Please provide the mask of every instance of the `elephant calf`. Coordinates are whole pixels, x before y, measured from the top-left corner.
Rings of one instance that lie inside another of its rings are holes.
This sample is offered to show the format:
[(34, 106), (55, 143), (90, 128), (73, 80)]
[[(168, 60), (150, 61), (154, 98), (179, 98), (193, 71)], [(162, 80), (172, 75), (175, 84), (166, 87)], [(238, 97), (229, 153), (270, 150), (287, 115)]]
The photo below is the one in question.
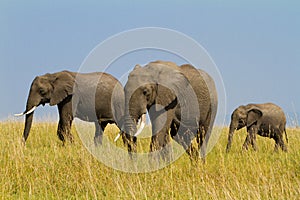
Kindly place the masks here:
[(31, 85), (25, 112), (16, 115), (26, 115), (25, 126), (23, 136), (24, 143), (27, 139), (31, 128), (34, 110), (40, 105), (50, 104), (50, 106), (57, 105), (59, 113), (59, 122), (57, 132), (59, 138), (64, 144), (67, 136), (72, 143), (73, 137), (71, 133), (71, 125), (74, 118), (75, 117), (85, 121), (94, 122), (96, 128), (94, 140), (95, 144), (101, 144), (103, 131), (108, 123), (115, 123), (121, 128), (124, 109), (124, 93), (123, 88), (119, 81), (109, 74), (99, 72), (84, 74), (76, 73), (67, 71), (57, 72), (58, 73), (49, 74), (49, 73), (42, 76), (37, 76), (33, 81)]
[(238, 130), (244, 127), (247, 127), (247, 136), (242, 148), (248, 150), (248, 146), (250, 142), (254, 150), (257, 150), (256, 141), (256, 134), (265, 137), (273, 138), (275, 141), (275, 151), (277, 151), (279, 146), (283, 151), (287, 151), (287, 148), (283, 140), (283, 133), (285, 133), (287, 143), (288, 141), (286, 130), (286, 118), (284, 113), (282, 109), (278, 106), (272, 103), (266, 103), (262, 104), (249, 104), (245, 106), (243, 105), (234, 110), (231, 116), (231, 121), (229, 130), (228, 141), (226, 152), (229, 152), (231, 145), (233, 135), (235, 130)]

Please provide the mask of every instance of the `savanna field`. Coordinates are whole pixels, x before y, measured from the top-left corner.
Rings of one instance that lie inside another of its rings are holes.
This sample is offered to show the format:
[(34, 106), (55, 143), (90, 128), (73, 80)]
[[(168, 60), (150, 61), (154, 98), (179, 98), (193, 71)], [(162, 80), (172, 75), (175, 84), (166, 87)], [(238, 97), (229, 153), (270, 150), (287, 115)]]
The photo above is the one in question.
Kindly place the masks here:
[[(172, 164), (167, 167), (154, 172), (135, 174), (118, 171), (108, 167), (101, 163), (86, 150), (73, 127), (72, 132), (75, 138), (75, 143), (63, 146), (56, 135), (57, 123), (34, 123), (25, 148), (21, 142), (24, 123), (14, 122), (1, 122), (0, 127), (0, 153), (1, 157), (0, 164), (0, 199), (300, 199), (300, 129), (287, 129), (289, 141), (287, 154), (281, 151), (274, 153), (274, 141), (267, 138), (257, 137), (258, 152), (250, 150), (246, 152), (241, 150), (246, 134), (245, 129), (236, 132), (230, 153), (225, 153), (227, 138), (228, 128), (224, 128), (216, 145), (208, 155), (205, 164), (201, 162), (196, 165), (192, 165), (186, 153)], [(113, 125), (105, 130), (105, 136), (113, 140), (118, 130)], [(149, 145), (145, 142), (138, 147), (147, 149)], [(122, 147), (122, 141), (118, 140), (117, 145)]]

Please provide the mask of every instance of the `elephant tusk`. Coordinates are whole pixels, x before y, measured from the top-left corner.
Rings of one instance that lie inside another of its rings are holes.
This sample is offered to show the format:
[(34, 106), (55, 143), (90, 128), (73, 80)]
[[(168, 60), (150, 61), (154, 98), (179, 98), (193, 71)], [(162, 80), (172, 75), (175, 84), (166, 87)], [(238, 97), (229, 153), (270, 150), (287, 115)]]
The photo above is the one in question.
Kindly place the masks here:
[(143, 114), (141, 117), (141, 123), (139, 128), (135, 134), (134, 135), (135, 137), (139, 135), (142, 131), (145, 126), (146, 122), (146, 114)]
[[(141, 116), (141, 120), (139, 121), (140, 125), (139, 129), (137, 131), (134, 136), (136, 136), (140, 134), (145, 126), (146, 122), (146, 114), (144, 114)], [(121, 130), (115, 138), (114, 141), (115, 143), (119, 138), (121, 135)]]
[(14, 116), (19, 117), (19, 116), (23, 116), (24, 114), (24, 112), (16, 114), (14, 114)]
[(25, 115), (32, 113), (36, 108), (36, 106), (35, 106), (27, 112), (26, 111)]
[(36, 108), (36, 106), (34, 106), (34, 107), (25, 113), (25, 112), (17, 114), (14, 115), (16, 116), (21, 116), (29, 114), (33, 112)]
[(114, 141), (115, 143), (119, 138), (121, 135), (121, 130), (115, 138)]

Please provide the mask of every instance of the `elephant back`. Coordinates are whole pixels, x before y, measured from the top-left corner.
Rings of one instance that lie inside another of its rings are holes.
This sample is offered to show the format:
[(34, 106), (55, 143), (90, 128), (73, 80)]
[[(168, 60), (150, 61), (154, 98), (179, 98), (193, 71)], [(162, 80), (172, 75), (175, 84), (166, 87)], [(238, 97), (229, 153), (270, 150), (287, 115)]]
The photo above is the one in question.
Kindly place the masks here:
[(277, 123), (281, 123), (286, 124), (286, 117), (284, 112), (282, 108), (279, 106), (273, 103), (263, 103), (259, 104), (250, 104), (246, 105), (246, 108), (249, 110), (254, 108), (259, 109), (262, 113), (264, 118), (269, 118), (273, 120), (277, 121)]

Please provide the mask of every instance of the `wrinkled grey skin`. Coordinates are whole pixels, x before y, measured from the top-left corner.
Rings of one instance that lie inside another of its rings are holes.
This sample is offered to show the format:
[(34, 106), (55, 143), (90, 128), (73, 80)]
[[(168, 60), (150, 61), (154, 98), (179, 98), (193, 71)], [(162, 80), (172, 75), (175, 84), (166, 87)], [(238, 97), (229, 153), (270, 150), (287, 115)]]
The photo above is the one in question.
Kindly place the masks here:
[[(190, 65), (185, 65), (178, 67), (175, 63), (160, 61), (150, 63), (144, 67), (137, 65), (133, 71), (129, 75), (128, 80), (125, 86), (125, 132), (132, 136), (136, 131), (136, 123), (140, 117), (148, 111), (152, 125), (152, 136), (150, 146), (150, 152), (160, 151), (159, 155), (154, 158), (156, 161), (160, 157), (166, 161), (170, 161), (170, 138), (172, 138), (184, 147), (192, 160), (198, 158), (200, 149), (206, 135), (206, 143), (208, 141), (217, 110), (217, 95), (214, 82), (208, 74), (201, 70), (196, 69)], [(194, 137), (197, 137), (198, 146), (197, 149), (193, 149), (191, 142)], [(131, 145), (133, 151), (136, 151), (136, 139), (134, 136)], [(169, 135), (170, 130), (171, 136)]]
[[(59, 120), (57, 132), (58, 137), (64, 144), (66, 140), (66, 136), (73, 143), (73, 137), (71, 133), (71, 127), (74, 116), (82, 120), (95, 123), (96, 130), (94, 140), (95, 144), (102, 144), (102, 139), (103, 131), (108, 123), (116, 123), (120, 128), (122, 125), (122, 120), (124, 108), (124, 91), (122, 86), (117, 79), (106, 73), (93, 73), (83, 74), (66, 71), (50, 74), (49, 73), (42, 76), (37, 76), (33, 81), (31, 85), (27, 101), (25, 113), (35, 106), (44, 105), (48, 103), (52, 106), (57, 105), (59, 113)], [(33, 116), (34, 112), (26, 115), (25, 126), (23, 136), (24, 143), (26, 142), (31, 128)]]
[(256, 141), (256, 134), (265, 137), (273, 138), (275, 141), (275, 151), (277, 151), (279, 146), (283, 151), (287, 151), (287, 148), (283, 140), (283, 133), (285, 133), (286, 139), (288, 141), (286, 130), (286, 118), (284, 113), (282, 109), (278, 106), (272, 103), (265, 103), (263, 104), (249, 104), (245, 106), (240, 106), (236, 109), (234, 111), (231, 116), (231, 121), (229, 130), (228, 141), (226, 152), (230, 151), (234, 131), (246, 127), (248, 133), (245, 141), (243, 145), (243, 149), (248, 150), (248, 145), (251, 144), (254, 150), (257, 150)]

